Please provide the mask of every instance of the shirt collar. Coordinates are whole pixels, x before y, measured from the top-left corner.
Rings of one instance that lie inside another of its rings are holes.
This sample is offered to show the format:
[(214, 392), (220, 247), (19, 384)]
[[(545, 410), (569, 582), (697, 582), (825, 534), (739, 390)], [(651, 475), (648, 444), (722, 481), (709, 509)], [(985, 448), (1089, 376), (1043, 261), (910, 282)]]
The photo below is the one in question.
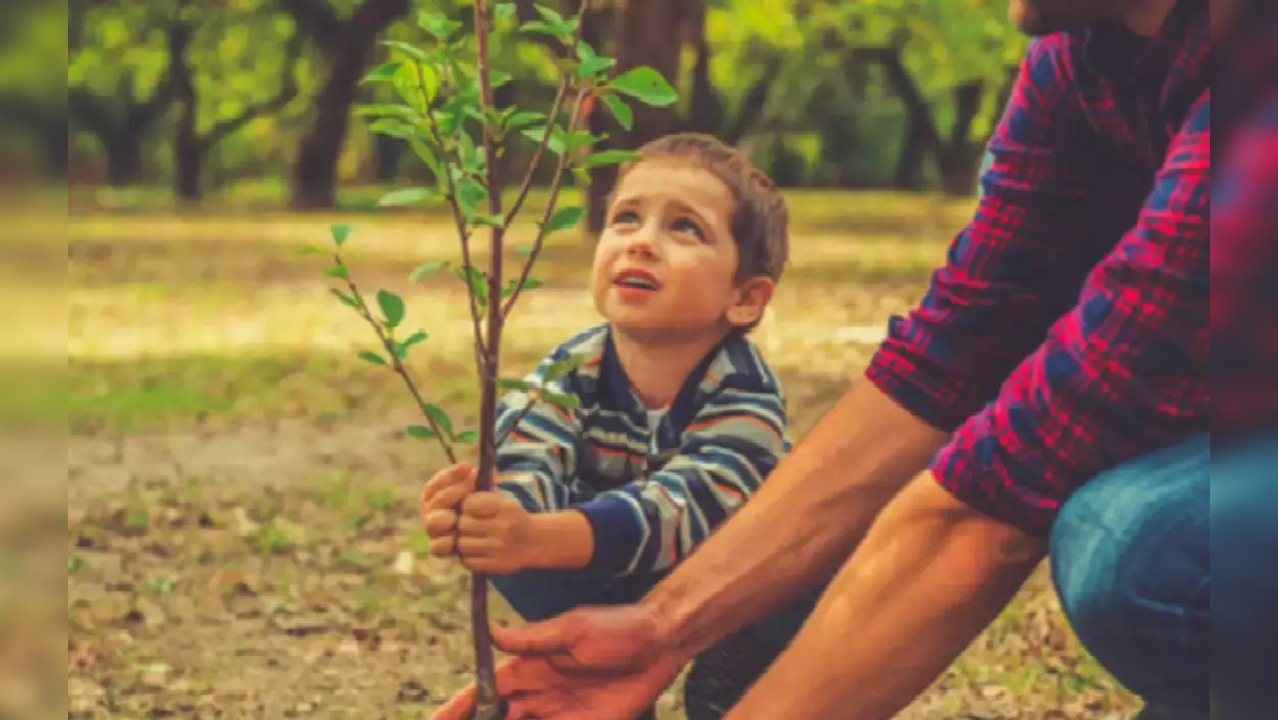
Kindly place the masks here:
[(1175, 57), (1205, 55), (1210, 43), (1209, 6), (1208, 0), (1177, 0), (1158, 35), (1152, 38), (1142, 37), (1121, 23), (1105, 23), (1086, 29), (1083, 34), (1083, 59), (1092, 70), (1102, 74), (1110, 74), (1129, 70), (1144, 57), (1150, 54), (1162, 55), (1168, 53)]

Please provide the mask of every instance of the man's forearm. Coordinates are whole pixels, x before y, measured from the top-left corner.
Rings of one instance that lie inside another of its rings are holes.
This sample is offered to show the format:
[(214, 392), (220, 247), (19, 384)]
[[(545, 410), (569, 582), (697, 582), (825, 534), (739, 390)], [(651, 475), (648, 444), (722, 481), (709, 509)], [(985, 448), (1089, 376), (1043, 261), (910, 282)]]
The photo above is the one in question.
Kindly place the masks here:
[(1044, 554), (1044, 543), (965, 506), (937, 484), (929, 471), (923, 474), (891, 502), (852, 559), (837, 576), (807, 624), (789, 648), (737, 706), (726, 720), (823, 720), (834, 717), (852, 720), (888, 720), (920, 694), (1003, 609)]
[(667, 623), (678, 652), (690, 658), (735, 630), (782, 607), (835, 573), (864, 535), (876, 515), (899, 490), (925, 467), (947, 436), (905, 411), (867, 381), (858, 382), (774, 471), (754, 497), (643, 600)]

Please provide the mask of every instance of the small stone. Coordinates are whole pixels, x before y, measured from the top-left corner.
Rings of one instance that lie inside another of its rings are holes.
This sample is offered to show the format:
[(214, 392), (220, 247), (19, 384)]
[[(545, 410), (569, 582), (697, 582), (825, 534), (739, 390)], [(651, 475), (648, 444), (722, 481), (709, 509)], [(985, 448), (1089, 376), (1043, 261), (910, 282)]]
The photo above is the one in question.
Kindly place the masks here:
[(403, 551), (398, 554), (394, 563), (394, 571), (397, 575), (404, 576), (408, 576), (413, 574), (416, 564), (416, 559), (413, 553), (409, 551)]

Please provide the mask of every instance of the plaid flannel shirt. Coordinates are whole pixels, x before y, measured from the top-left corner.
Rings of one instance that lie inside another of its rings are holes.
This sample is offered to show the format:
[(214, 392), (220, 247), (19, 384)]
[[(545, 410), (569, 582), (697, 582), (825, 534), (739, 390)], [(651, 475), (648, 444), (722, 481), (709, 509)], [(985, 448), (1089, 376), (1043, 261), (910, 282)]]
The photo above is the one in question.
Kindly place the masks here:
[[(571, 413), (546, 402), (536, 402), (497, 452), (498, 490), (516, 498), (527, 511), (541, 513), (573, 509), (583, 513), (592, 527), (596, 548), (589, 569), (609, 576), (662, 572), (682, 560), (755, 492), (789, 447), (782, 387), (753, 344), (743, 336), (729, 336), (696, 367), (653, 430), (648, 413), (636, 398), (615, 353), (608, 324), (588, 328), (560, 345), (526, 378), (530, 383), (576, 397), (580, 408)], [(498, 435), (513, 424), (528, 400), (524, 393), (513, 393), (504, 398), (498, 410)], [(575, 355), (586, 358), (575, 370), (547, 382), (550, 367)]]
[[(1217, 394), (1216, 432), (1256, 427), (1274, 419), (1278, 401), (1278, 221), (1278, 138), (1273, 101), (1248, 115), (1232, 151), (1243, 160), (1219, 177), (1214, 219), (1211, 214), (1211, 112), (1209, 12), (1207, 0), (1181, 0), (1158, 38), (1142, 39), (1123, 28), (1109, 27), (1037, 38), (1031, 45), (1009, 104), (989, 146), (993, 164), (982, 177), (983, 194), (972, 222), (957, 236), (921, 305), (906, 318), (894, 318), (866, 377), (915, 414), (954, 435), (930, 466), (940, 483), (965, 503), (1041, 537), (1073, 490), (1107, 468), (1212, 428), (1212, 388)], [(1273, 30), (1273, 11), (1258, 12)], [(1213, 377), (1212, 332), (1218, 335)]]

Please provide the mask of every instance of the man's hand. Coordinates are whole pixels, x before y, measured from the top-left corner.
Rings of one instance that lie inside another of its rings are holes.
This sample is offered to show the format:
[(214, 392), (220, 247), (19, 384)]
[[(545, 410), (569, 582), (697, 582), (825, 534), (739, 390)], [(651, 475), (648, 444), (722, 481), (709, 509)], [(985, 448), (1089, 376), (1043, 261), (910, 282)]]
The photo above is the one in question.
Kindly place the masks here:
[[(544, 622), (514, 629), (492, 628), (494, 643), (499, 649), (518, 656), (497, 670), (497, 691), (509, 705), (508, 718), (536, 717), (558, 720), (629, 720), (653, 704), (664, 689), (673, 683), (686, 659), (674, 651), (669, 627), (643, 605), (603, 608), (581, 608)], [(431, 716), (430, 720), (465, 720), (474, 707), (475, 689), (471, 685)]]
[(467, 465), (457, 465), (440, 472), (429, 481), (422, 493), (421, 506), (424, 526), (430, 541), (430, 553), (438, 557), (459, 556), (465, 566), (472, 571), (488, 574), (511, 574), (531, 566), (537, 550), (533, 518), (516, 500), (504, 494), (492, 492), (475, 492), (475, 472)]

